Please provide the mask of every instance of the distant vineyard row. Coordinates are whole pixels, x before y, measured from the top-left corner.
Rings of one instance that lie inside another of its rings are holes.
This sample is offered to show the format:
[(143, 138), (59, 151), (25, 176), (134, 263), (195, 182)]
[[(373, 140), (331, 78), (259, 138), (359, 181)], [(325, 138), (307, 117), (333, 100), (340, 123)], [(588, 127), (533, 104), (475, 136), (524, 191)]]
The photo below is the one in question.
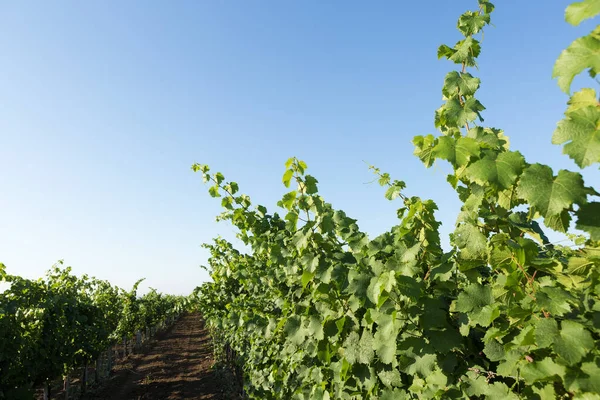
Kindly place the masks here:
[(86, 276), (78, 277), (72, 274), (70, 267), (63, 268), (60, 262), (51, 269), (43, 279), (31, 280), (8, 274), (4, 265), (0, 263), (0, 280), (9, 285), (0, 295), (0, 399), (32, 399), (34, 388), (43, 387), (46, 395), (50, 381), (66, 376), (77, 368), (91, 364), (112, 344), (134, 336), (139, 331), (144, 332), (147, 327), (153, 327), (167, 319), (171, 319), (190, 306), (190, 298), (161, 294), (153, 289), (142, 297), (137, 296), (138, 281), (131, 291), (126, 291), (107, 282)]

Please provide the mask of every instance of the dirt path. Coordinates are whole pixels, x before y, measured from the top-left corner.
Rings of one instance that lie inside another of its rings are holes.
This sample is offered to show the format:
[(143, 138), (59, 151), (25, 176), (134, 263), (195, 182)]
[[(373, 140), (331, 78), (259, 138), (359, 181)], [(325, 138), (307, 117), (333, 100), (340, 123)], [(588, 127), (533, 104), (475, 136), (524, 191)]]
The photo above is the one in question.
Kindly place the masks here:
[(222, 400), (222, 396), (217, 377), (211, 368), (212, 364), (212, 349), (208, 333), (203, 327), (203, 322), (198, 314), (185, 315), (149, 349), (142, 353), (130, 357), (101, 388), (85, 397), (87, 399), (134, 400), (197, 399)]

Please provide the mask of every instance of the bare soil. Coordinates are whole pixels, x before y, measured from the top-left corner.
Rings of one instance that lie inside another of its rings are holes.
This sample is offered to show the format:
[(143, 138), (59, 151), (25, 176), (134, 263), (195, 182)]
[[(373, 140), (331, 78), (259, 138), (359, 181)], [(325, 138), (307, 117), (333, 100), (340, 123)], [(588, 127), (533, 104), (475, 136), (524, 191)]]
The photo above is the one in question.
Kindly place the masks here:
[(99, 387), (86, 395), (84, 399), (136, 400), (199, 399), (223, 400), (230, 397), (224, 394), (224, 383), (212, 368), (213, 362), (213, 354), (210, 338), (201, 318), (198, 314), (183, 315), (168, 331), (160, 335), (152, 346), (139, 354), (132, 355), (115, 367), (113, 375)]

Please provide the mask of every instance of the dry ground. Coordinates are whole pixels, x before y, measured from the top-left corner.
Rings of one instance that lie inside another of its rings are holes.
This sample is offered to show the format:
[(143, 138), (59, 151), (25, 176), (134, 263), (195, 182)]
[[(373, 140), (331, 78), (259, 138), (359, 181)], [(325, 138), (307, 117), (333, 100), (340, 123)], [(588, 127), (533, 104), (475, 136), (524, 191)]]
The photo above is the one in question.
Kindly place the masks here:
[(213, 362), (210, 338), (199, 315), (192, 314), (181, 317), (170, 330), (161, 335), (153, 346), (140, 354), (133, 355), (116, 368), (111, 378), (85, 397), (85, 399), (136, 400), (197, 399), (226, 400), (229, 396), (223, 395), (223, 383), (211, 367)]

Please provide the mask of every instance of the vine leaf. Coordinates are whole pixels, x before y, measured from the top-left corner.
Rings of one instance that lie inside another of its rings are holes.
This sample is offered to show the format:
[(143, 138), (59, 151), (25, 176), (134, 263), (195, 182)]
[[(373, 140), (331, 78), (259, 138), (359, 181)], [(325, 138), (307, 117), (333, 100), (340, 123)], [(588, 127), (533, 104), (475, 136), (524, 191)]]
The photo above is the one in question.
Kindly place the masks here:
[(402, 382), (400, 373), (396, 368), (391, 370), (384, 370), (377, 373), (382, 383), (388, 388), (392, 388), (393, 386), (398, 387), (402, 387)]
[(378, 304), (380, 300), (380, 297), (384, 291), (388, 293), (392, 291), (392, 289), (396, 284), (395, 271), (388, 271), (378, 276), (372, 278), (368, 289), (367, 290), (367, 296), (374, 304)]
[(581, 369), (585, 375), (583, 376), (579, 376), (574, 382), (573, 386), (577, 385), (583, 390), (588, 391), (592, 393), (600, 393), (600, 368), (596, 362), (585, 362), (581, 364)]
[[(455, 245), (461, 250), (460, 257), (466, 260), (472, 260), (476, 261), (485, 259), (487, 252), (487, 241), (485, 235), (480, 231), (478, 227), (472, 224), (465, 223), (458, 226), (453, 236)], [(477, 264), (473, 265), (464, 264), (460, 266), (464, 270), (477, 266)]]
[(404, 391), (400, 389), (392, 389), (388, 388), (384, 390), (382, 394), (379, 398), (381, 400), (401, 400), (408, 399), (410, 398), (408, 394)]
[(582, 204), (586, 202), (586, 191), (583, 185), (583, 180), (580, 174), (564, 170), (560, 170), (557, 176), (553, 176), (552, 169), (547, 166), (539, 164), (534, 164), (526, 168), (520, 179), (517, 190), (519, 197), (526, 201), (547, 220), (552, 217), (560, 216), (565, 210), (570, 208), (575, 203)]
[(464, 313), (477, 312), (493, 304), (494, 298), (493, 299), (491, 288), (488, 286), (484, 286), (477, 284), (471, 284), (465, 288), (463, 292), (460, 293), (456, 301), (456, 311), (462, 312)]
[(483, 351), (489, 360), (494, 362), (499, 361), (504, 359), (505, 355), (504, 346), (495, 339), (491, 339), (488, 343), (485, 344)]
[(439, 138), (437, 145), (433, 149), (437, 157), (444, 159), (448, 161), (458, 168), (467, 164), (473, 156), (477, 156), (479, 152), (479, 145), (474, 139), (463, 137), (456, 139), (447, 136), (443, 136)]
[(564, 377), (566, 373), (566, 368), (562, 365), (558, 364), (549, 357), (547, 357), (539, 361), (525, 364), (521, 370), (521, 374), (526, 384), (530, 385), (536, 382), (547, 380), (553, 376)]
[(351, 332), (346, 339), (344, 343), (344, 347), (345, 351), (344, 354), (346, 358), (351, 364), (357, 363), (369, 364), (373, 361), (374, 355), (373, 346), (374, 342), (373, 337), (369, 331), (365, 329), (360, 337), (357, 332)]
[(473, 11), (468, 11), (460, 16), (457, 26), (461, 33), (466, 36), (470, 36), (479, 32), (486, 25), (490, 23), (490, 14), (482, 14), (478, 11), (472, 12)]
[(480, 79), (474, 77), (469, 73), (461, 73), (457, 71), (451, 71), (446, 75), (442, 91), (443, 95), (449, 98), (457, 94), (457, 92), (464, 96), (471, 96), (477, 91), (480, 85)]
[(586, 0), (575, 3), (568, 6), (565, 12), (565, 20), (570, 24), (576, 26), (580, 24), (584, 19), (592, 18), (597, 15), (600, 11), (600, 1), (596, 0)]
[(412, 375), (418, 375), (424, 378), (428, 378), (429, 374), (433, 372), (436, 366), (437, 358), (435, 354), (428, 353), (421, 356), (416, 356), (413, 363), (409, 365), (406, 371), (407, 372)]
[(569, 365), (573, 365), (579, 362), (590, 350), (594, 348), (594, 341), (591, 335), (584, 327), (584, 326), (576, 322), (568, 320), (564, 320), (561, 324), (560, 334), (555, 337), (554, 349), (558, 355), (566, 361)]
[(495, 160), (491, 157), (487, 156), (471, 164), (465, 171), (465, 176), (477, 183), (481, 185), (485, 185), (492, 183), (503, 189), (507, 189), (512, 187), (518, 177), (521, 173), (525, 165), (525, 161), (522, 155), (518, 152), (502, 152)]
[(578, 218), (576, 224), (576, 228), (588, 232), (590, 235), (592, 240), (600, 241), (600, 202), (591, 202), (583, 205), (578, 209), (576, 214)]
[[(583, 168), (600, 161), (600, 108), (596, 105), (579, 108), (573, 111), (567, 112), (566, 118), (560, 121), (553, 135), (552, 140), (552, 144), (564, 144), (563, 152), (573, 159), (579, 167)], [(582, 100), (579, 96), (578, 100)]]
[(304, 342), (306, 335), (306, 330), (302, 326), (301, 322), (300, 317), (296, 315), (291, 315), (287, 320), (285, 324), (284, 329), (290, 341), (298, 346)]
[(287, 169), (289, 170), (286, 170), (282, 178), (282, 183), (287, 187), (291, 186), (290, 185), (291, 180), (293, 176), (294, 172), (292, 169)]
[(430, 135), (424, 136), (419, 135), (414, 137), (412, 143), (416, 146), (413, 154), (417, 156), (425, 165), (428, 168), (432, 166), (435, 159), (435, 154), (433, 149), (437, 142), (433, 135), (429, 134)]
[(477, 65), (475, 59), (479, 56), (481, 49), (480, 42), (471, 37), (467, 37), (467, 38), (456, 43), (456, 45), (452, 48), (446, 45), (441, 45), (438, 49), (438, 59), (444, 57), (458, 64), (466, 63), (464, 64), (472, 67)]
[(543, 348), (548, 347), (552, 345), (555, 337), (559, 334), (558, 326), (556, 320), (549, 318), (543, 318), (538, 321), (535, 326), (535, 339), (536, 343), (539, 348)]
[(395, 359), (397, 346), (396, 341), (398, 334), (398, 329), (395, 323), (395, 319), (393, 316), (385, 314), (381, 314), (377, 320), (377, 330), (374, 337), (373, 347), (381, 362), (385, 364), (391, 364)]
[(567, 104), (569, 105), (566, 113), (590, 106), (598, 106), (600, 105), (598, 101), (596, 91), (590, 88), (586, 88), (574, 93), (569, 100)]
[(592, 74), (594, 75), (600, 72), (600, 25), (589, 35), (579, 38), (574, 41), (564, 50), (561, 53), (554, 65), (552, 77), (557, 78), (559, 87), (567, 94), (570, 92), (570, 88), (573, 78), (587, 68), (591, 68)]
[(464, 126), (469, 122), (475, 121), (476, 117), (483, 121), (483, 119), (480, 114), (485, 108), (476, 98), (470, 97), (463, 101), (457, 96), (451, 98), (441, 107), (440, 120), (445, 126), (460, 128)]
[(316, 194), (318, 192), (318, 188), (317, 186), (318, 180), (312, 176), (310, 175), (306, 175), (305, 178), (304, 182), (306, 193), (310, 195), (312, 194)]

